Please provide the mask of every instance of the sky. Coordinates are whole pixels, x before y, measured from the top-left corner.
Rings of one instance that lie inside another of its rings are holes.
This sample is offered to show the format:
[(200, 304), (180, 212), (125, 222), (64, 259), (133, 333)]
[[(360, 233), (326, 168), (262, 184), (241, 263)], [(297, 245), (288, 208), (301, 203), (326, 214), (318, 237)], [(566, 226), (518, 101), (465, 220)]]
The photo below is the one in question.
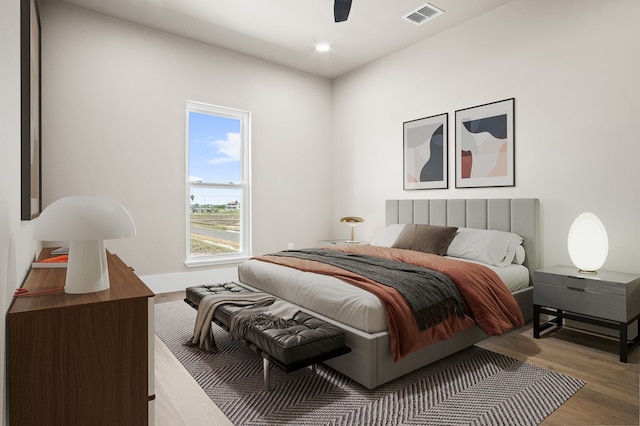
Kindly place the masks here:
[[(218, 116), (190, 111), (189, 116), (189, 182), (220, 183), (236, 183), (240, 181), (240, 158), (241, 136), (240, 131), (241, 121), (237, 119)], [(195, 196), (193, 203), (206, 204), (225, 204), (230, 201), (240, 201), (240, 191), (235, 189), (193, 188), (190, 193)]]
[(240, 181), (240, 120), (190, 111), (189, 116), (189, 148), (190, 154), (189, 175), (190, 181), (199, 181), (213, 183), (236, 183)]

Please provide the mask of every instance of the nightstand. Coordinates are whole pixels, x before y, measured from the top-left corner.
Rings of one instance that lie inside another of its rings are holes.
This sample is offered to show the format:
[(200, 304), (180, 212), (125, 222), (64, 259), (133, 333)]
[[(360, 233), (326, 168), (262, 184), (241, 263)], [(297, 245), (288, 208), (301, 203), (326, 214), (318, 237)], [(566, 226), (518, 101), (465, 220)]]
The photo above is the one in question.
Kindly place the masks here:
[[(565, 318), (619, 331), (619, 353), (621, 362), (628, 362), (628, 353), (640, 343), (640, 335), (629, 341), (627, 334), (628, 326), (640, 319), (640, 275), (606, 271), (600, 271), (595, 275), (578, 274), (577, 268), (568, 266), (555, 266), (534, 271), (533, 278), (533, 301), (534, 307), (533, 330), (534, 338), (540, 338), (540, 332), (554, 326), (561, 327)], [(540, 314), (552, 315), (552, 319), (540, 324)]]
[(336, 239), (332, 240), (321, 240), (316, 243), (320, 246), (325, 245), (334, 245), (338, 244), (353, 245), (368, 245), (371, 243), (362, 241), (351, 242), (347, 242), (350, 240), (344, 239)]

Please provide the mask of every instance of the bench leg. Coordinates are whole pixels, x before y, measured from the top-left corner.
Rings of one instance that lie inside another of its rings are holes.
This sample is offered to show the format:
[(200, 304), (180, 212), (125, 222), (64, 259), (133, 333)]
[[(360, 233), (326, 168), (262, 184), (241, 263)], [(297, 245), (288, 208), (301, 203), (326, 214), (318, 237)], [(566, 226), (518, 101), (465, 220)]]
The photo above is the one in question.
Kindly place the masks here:
[(264, 387), (265, 391), (269, 391), (270, 385), (270, 362), (265, 358), (263, 358), (263, 369)]

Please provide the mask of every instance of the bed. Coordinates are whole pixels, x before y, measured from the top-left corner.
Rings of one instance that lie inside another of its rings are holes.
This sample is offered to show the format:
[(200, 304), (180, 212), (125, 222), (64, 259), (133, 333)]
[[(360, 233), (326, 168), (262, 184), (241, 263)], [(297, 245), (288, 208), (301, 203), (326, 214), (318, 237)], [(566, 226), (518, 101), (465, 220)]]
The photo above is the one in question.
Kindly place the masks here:
[[(256, 259), (252, 259), (241, 265), (238, 270), (240, 282), (251, 288), (269, 293), (300, 306), (302, 310), (339, 326), (346, 331), (346, 342), (352, 353), (324, 362), (328, 365), (366, 387), (371, 389), (466, 348), (488, 337), (478, 326), (467, 327), (446, 340), (439, 340), (399, 357), (390, 349), (395, 338), (390, 334), (384, 315), (380, 315), (380, 300), (374, 295), (332, 276), (297, 269)], [(456, 199), (386, 200), (385, 205), (386, 228), (371, 244), (386, 246), (385, 239), (394, 240), (406, 224), (427, 225), (459, 228), (454, 239), (464, 231), (472, 233), (477, 231), (516, 234), (521, 237), (524, 256), (520, 253), (506, 264), (500, 266), (488, 265), (505, 282), (514, 282), (510, 290), (521, 310), (524, 322), (532, 319), (532, 297), (531, 274), (539, 265), (539, 199), (518, 199)], [(470, 263), (478, 260), (455, 258), (454, 262)], [(452, 259), (447, 251), (447, 259)]]

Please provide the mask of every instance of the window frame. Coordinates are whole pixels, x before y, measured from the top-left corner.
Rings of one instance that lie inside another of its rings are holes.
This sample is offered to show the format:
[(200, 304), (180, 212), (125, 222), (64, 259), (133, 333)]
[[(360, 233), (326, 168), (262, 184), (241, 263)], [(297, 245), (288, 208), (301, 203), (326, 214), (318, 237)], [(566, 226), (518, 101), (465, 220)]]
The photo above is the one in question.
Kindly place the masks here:
[[(251, 236), (251, 176), (250, 172), (251, 124), (251, 113), (247, 111), (188, 100), (186, 104), (186, 122), (185, 189), (185, 215), (186, 219), (185, 258), (184, 264), (188, 267), (195, 267), (239, 263), (252, 257)], [(191, 112), (214, 115), (239, 120), (241, 137), (240, 154), (240, 182), (234, 183), (190, 182), (190, 133), (189, 116)], [(227, 189), (237, 189), (241, 190), (240, 225), (240, 251), (236, 253), (228, 253), (203, 256), (192, 256), (190, 238), (191, 234), (190, 227), (191, 200), (190, 196), (192, 187)]]

